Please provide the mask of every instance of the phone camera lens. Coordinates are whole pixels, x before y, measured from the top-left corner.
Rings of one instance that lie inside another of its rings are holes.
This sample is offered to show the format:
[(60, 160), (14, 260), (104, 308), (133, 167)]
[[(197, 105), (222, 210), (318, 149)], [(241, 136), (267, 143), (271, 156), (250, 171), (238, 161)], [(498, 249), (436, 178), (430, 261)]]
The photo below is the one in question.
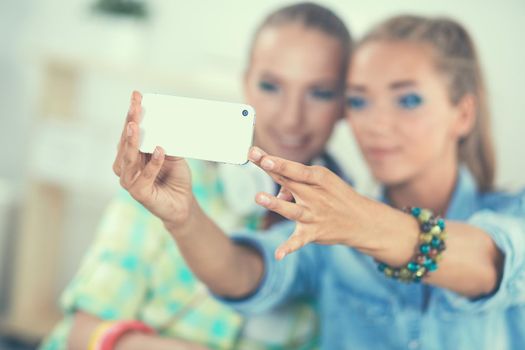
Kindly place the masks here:
[(247, 117), (249, 113), (248, 110), (243, 110), (242, 113), (242, 115), (246, 117), (246, 115)]

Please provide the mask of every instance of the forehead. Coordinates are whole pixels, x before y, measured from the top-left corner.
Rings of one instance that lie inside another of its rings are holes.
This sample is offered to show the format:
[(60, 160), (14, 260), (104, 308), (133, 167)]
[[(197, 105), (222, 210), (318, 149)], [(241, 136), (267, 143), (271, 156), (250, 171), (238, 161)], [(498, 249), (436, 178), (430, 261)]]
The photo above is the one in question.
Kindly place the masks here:
[(343, 67), (342, 47), (339, 41), (335, 38), (326, 34), (315, 28), (306, 28), (300, 24), (288, 24), (263, 29), (259, 34), (253, 48), (250, 68), (254, 70), (263, 70), (280, 76), (284, 78), (297, 79), (311, 77), (332, 78), (339, 78)]
[(438, 72), (435, 67), (435, 61), (432, 48), (427, 45), (419, 43), (375, 41), (365, 44), (357, 49), (353, 57), (349, 72), (349, 79), (351, 83), (369, 85), (373, 83), (382, 83), (399, 80), (405, 80), (409, 79), (414, 80), (426, 79), (432, 76), (438, 77)]

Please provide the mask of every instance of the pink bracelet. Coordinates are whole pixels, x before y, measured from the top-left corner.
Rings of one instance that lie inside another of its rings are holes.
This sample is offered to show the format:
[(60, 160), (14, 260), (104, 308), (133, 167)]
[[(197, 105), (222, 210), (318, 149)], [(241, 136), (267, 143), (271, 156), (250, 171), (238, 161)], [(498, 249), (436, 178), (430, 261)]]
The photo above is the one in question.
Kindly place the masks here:
[(142, 322), (133, 320), (127, 321), (120, 321), (115, 323), (102, 334), (100, 338), (100, 342), (97, 350), (113, 350), (120, 339), (126, 334), (132, 332), (137, 332), (147, 334), (156, 334), (155, 330)]

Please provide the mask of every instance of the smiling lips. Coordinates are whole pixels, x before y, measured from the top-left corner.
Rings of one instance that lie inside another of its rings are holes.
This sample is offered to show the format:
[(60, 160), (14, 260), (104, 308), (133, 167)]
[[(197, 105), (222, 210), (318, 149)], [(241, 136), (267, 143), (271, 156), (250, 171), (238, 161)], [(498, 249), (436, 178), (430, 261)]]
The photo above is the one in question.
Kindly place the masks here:
[(368, 147), (365, 151), (368, 156), (373, 159), (378, 160), (383, 160), (387, 158), (395, 155), (399, 153), (400, 149), (399, 147)]
[(308, 136), (288, 135), (282, 135), (274, 134), (274, 139), (279, 146), (280, 147), (292, 151), (297, 151), (303, 149), (308, 145), (310, 139)]

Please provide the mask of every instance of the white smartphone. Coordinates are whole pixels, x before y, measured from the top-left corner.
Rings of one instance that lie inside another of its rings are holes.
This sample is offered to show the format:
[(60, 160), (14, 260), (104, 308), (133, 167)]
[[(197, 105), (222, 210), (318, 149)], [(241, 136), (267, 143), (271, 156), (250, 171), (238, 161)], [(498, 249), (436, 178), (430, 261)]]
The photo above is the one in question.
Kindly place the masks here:
[(252, 144), (255, 120), (255, 109), (249, 105), (156, 94), (144, 94), (142, 99), (143, 117), (141, 124), (141, 151), (151, 153), (157, 145), (163, 147), (167, 155), (233, 164), (245, 164), (248, 160), (248, 151)]

